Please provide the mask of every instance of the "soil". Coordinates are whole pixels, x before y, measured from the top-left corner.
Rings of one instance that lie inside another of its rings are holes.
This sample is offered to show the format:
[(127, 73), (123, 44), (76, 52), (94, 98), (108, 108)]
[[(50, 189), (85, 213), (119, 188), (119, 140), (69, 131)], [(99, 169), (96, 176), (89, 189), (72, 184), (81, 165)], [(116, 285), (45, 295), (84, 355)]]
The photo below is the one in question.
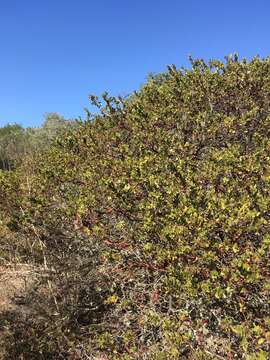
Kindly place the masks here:
[(27, 303), (27, 295), (28, 291), (33, 283), (35, 278), (35, 272), (33, 267), (29, 265), (25, 264), (9, 264), (0, 266), (0, 360), (6, 358), (6, 356), (4, 348), (6, 336), (8, 335), (8, 328), (5, 323), (5, 318), (10, 314), (18, 312), (24, 316), (27, 316), (31, 310), (30, 304)]
[(24, 295), (26, 294), (29, 287), (33, 281), (33, 277), (34, 272), (32, 267), (26, 264), (18, 264), (14, 265), (8, 265), (0, 267), (0, 312), (19, 309), (22, 304)]

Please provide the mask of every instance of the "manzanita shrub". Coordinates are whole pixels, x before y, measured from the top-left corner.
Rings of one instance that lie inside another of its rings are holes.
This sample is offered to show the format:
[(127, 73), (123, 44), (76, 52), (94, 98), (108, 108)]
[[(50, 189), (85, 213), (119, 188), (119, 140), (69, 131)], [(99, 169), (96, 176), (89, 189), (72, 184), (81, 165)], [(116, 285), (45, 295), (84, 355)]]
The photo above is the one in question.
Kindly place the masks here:
[[(100, 108), (100, 113), (81, 125), (78, 130), (57, 141), (50, 151), (38, 157), (31, 165), (30, 175), (26, 175), (29, 163), (16, 170), (21, 186), (21, 198), (11, 206), (6, 227), (30, 240), (23, 250), (31, 262), (45, 266), (48, 272), (32, 294), (33, 315), (10, 324), (10, 342), (17, 345), (8, 351), (14, 358), (61, 359), (227, 359), (267, 359), (270, 349), (270, 59), (238, 60), (237, 55), (226, 58), (224, 63), (216, 61), (191, 60), (191, 68), (178, 70), (171, 65), (165, 73), (150, 77), (140, 91), (126, 98), (111, 98), (106, 93), (101, 100), (91, 95), (90, 100)], [(0, 180), (1, 192), (10, 191), (11, 186)], [(17, 196), (15, 187), (11, 199)]]

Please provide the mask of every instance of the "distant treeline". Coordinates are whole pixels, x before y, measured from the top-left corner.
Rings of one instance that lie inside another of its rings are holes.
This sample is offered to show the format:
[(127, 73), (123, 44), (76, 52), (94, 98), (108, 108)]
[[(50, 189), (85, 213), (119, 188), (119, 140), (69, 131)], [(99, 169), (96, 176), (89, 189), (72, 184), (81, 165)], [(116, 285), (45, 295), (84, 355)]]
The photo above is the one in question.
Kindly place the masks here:
[(72, 119), (66, 119), (57, 113), (47, 113), (45, 116), (45, 121), (41, 127), (29, 128), (25, 128), (18, 124), (9, 124), (3, 127), (0, 127), (0, 170), (10, 170), (14, 168), (18, 162), (19, 162), (26, 156), (28, 156), (44, 149), (51, 143), (51, 141), (65, 132), (77, 126), (78, 123)]

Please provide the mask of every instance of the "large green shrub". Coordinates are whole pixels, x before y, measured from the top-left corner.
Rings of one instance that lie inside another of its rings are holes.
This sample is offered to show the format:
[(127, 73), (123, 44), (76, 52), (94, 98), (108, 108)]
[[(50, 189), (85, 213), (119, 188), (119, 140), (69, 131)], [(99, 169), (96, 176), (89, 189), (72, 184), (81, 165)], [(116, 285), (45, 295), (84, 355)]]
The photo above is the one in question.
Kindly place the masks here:
[[(165, 73), (150, 77), (142, 89), (125, 100), (110, 98), (104, 93), (103, 103), (91, 96), (92, 102), (102, 108), (99, 115), (87, 122), (73, 134), (57, 142), (48, 153), (37, 160), (28, 183), (28, 190), (21, 202), (21, 214), (17, 220), (18, 231), (33, 239), (30, 256), (54, 270), (51, 280), (55, 289), (50, 299), (35, 301), (43, 315), (30, 321), (33, 332), (13, 332), (29, 351), (30, 343), (32, 358), (55, 358), (107, 354), (109, 359), (177, 359), (182, 358), (199, 359), (222, 358), (267, 359), (270, 339), (269, 269), (270, 223), (270, 59), (239, 60), (236, 56), (227, 58), (225, 64), (214, 60), (207, 64), (200, 60), (192, 61), (192, 68), (178, 70), (173, 66)], [(23, 346), (15, 355), (24, 353)]]

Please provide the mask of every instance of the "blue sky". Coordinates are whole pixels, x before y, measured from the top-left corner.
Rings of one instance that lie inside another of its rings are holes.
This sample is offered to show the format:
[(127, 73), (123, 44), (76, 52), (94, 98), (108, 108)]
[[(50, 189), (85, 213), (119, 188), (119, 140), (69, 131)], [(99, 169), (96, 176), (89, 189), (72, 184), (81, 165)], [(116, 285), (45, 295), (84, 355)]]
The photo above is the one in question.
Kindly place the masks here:
[(139, 0), (42, 0), (0, 0), (0, 126), (10, 122), (18, 122), (25, 126), (36, 126), (41, 125), (45, 112), (58, 112), (67, 118), (84, 116), (84, 107), (89, 107), (88, 94), (98, 94), (107, 91), (114, 95), (125, 95), (140, 87), (150, 72), (156, 73), (166, 69), (166, 65), (174, 63), (179, 67), (188, 65), (188, 55), (205, 59), (214, 58), (223, 59), (224, 56), (237, 51), (241, 57), (251, 57), (258, 54), (263, 57), (268, 56), (270, 52), (270, 1), (232, 0), (223, 1)]

